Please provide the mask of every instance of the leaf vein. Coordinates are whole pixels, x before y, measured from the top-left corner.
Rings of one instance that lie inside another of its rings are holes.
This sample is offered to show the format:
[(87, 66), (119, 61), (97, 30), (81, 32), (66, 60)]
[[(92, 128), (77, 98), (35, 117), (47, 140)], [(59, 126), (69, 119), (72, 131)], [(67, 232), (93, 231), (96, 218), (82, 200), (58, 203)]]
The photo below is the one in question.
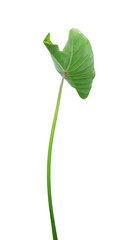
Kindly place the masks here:
[(83, 60), (79, 66), (74, 69), (70, 71), (69, 72), (69, 73), (74, 71), (77, 70), (81, 65), (82, 67), (82, 65), (86, 60), (88, 57), (88, 55), (87, 55), (84, 60)]

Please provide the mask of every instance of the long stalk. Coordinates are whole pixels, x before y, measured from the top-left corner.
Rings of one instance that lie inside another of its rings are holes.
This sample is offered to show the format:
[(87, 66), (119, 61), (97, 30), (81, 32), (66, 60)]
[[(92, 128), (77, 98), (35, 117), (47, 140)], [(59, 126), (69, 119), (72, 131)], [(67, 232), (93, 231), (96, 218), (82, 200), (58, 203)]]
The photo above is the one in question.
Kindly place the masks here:
[(59, 90), (57, 101), (56, 107), (53, 120), (51, 132), (50, 137), (48, 151), (47, 168), (47, 183), (48, 199), (49, 207), (51, 223), (53, 238), (53, 240), (58, 240), (57, 235), (56, 227), (55, 222), (53, 208), (52, 202), (51, 185), (51, 159), (52, 147), (54, 135), (56, 123), (59, 109), (60, 102), (61, 96), (63, 85), (64, 80), (66, 73), (64, 73), (62, 79)]

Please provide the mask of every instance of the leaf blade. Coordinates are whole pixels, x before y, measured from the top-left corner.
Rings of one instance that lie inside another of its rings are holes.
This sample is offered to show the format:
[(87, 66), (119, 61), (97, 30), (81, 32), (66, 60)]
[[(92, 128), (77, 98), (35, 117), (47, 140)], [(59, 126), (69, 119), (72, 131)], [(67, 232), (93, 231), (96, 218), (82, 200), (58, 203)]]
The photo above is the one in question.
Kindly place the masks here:
[[(81, 98), (86, 99), (89, 94), (95, 74), (94, 63), (94, 59), (93, 52), (89, 40), (78, 30), (74, 28), (70, 30), (68, 40), (63, 50), (64, 51), (60, 51), (58, 45), (53, 44), (50, 39), (50, 33), (47, 35), (43, 42), (49, 51), (53, 60), (56, 69), (62, 76), (64, 72), (66, 73), (65, 78), (71, 86), (75, 88)], [(81, 86), (83, 87), (78, 87)]]

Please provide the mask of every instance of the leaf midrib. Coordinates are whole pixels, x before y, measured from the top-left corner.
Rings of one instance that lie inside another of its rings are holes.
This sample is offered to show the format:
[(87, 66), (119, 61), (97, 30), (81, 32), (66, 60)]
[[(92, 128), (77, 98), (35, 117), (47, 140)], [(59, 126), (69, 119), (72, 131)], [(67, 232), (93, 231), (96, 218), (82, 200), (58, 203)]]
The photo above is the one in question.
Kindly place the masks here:
[(71, 64), (73, 55), (73, 39), (72, 42), (71, 54), (70, 58), (67, 69), (66, 68), (66, 72), (67, 72)]

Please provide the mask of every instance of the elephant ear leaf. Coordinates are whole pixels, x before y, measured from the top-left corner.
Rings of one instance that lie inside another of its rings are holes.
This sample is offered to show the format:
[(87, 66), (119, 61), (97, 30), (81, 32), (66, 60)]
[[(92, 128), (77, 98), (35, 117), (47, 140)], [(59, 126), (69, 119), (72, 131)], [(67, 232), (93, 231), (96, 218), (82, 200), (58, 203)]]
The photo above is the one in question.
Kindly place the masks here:
[(51, 42), (50, 37), (50, 33), (47, 35), (43, 42), (49, 51), (53, 60), (56, 69), (62, 76), (65, 72), (65, 78), (71, 86), (75, 88), (77, 91), (80, 97), (84, 99), (88, 97), (92, 84), (92, 82), (95, 76), (94, 61), (93, 53), (89, 40), (78, 30), (74, 28), (70, 30), (68, 40), (63, 50), (64, 51), (60, 51), (59, 47)]

